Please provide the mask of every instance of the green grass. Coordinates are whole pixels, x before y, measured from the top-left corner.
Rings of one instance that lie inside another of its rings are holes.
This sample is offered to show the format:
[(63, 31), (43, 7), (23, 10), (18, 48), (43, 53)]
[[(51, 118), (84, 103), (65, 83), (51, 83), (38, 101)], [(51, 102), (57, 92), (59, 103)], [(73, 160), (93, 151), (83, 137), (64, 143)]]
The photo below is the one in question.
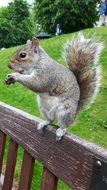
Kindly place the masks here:
[[(73, 133), (85, 139), (86, 139), (106, 148), (107, 148), (107, 27), (102, 27), (100, 28), (88, 29), (83, 31), (86, 35), (90, 36), (94, 33), (99, 39), (99, 36), (103, 42), (104, 40), (104, 43), (105, 47), (103, 51), (100, 59), (100, 63), (102, 67), (102, 83), (100, 91), (93, 105), (91, 105), (90, 109), (86, 110), (85, 110), (78, 115), (76, 120), (74, 124), (70, 127), (69, 127), (68, 131)], [(40, 116), (35, 98), (35, 94), (29, 90), (17, 83), (13, 85), (7, 86), (3, 82), (7, 74), (11, 72), (7, 67), (7, 65), (11, 56), (16, 50), (19, 47), (14, 47), (0, 52), (0, 100), (25, 111), (40, 117)], [(66, 41), (72, 37), (72, 34), (67, 34), (69, 35), (64, 35), (41, 41), (41, 45), (43, 46), (50, 56), (56, 60), (60, 63), (64, 63), (64, 62), (61, 56), (61, 53), (63, 45)], [(40, 184), (41, 169), (42, 167), (38, 162), (36, 163), (37, 167), (35, 167), (33, 181), (32, 186), (32, 190), (37, 189), (35, 190), (39, 190)], [(21, 148), (19, 151), (16, 172), (15, 177), (16, 175), (16, 179), (18, 179), (18, 175), (23, 152), (22, 152)], [(65, 185), (61, 182), (59, 185), (58, 190), (70, 190), (70, 188)]]

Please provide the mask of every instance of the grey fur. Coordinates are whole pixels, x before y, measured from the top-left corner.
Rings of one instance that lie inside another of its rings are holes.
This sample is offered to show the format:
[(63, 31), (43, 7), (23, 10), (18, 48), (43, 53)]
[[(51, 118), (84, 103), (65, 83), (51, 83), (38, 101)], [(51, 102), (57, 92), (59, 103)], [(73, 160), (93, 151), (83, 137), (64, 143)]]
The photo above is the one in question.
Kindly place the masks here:
[[(65, 49), (65, 56), (68, 63), (70, 67), (70, 69), (58, 63), (48, 56), (46, 52), (42, 48), (38, 46), (38, 42), (34, 42), (28, 41), (24, 49), (21, 50), (14, 56), (9, 65), (15, 72), (9, 75), (6, 80), (6, 84), (11, 84), (9, 82), (11, 78), (27, 87), (38, 94), (38, 104), (41, 111), (44, 116), (46, 121), (38, 125), (38, 130), (42, 130), (44, 125), (48, 124), (53, 120), (57, 120), (60, 127), (56, 132), (56, 140), (60, 140), (63, 135), (64, 135), (66, 131), (66, 127), (73, 123), (77, 113), (80, 100), (80, 87), (74, 74), (76, 70), (72, 66), (72, 57), (74, 50), (76, 54), (74, 62), (76, 63), (77, 60), (76, 57), (79, 57), (79, 61), (82, 57), (80, 52), (88, 52), (88, 58), (86, 63), (88, 66), (86, 72), (87, 73), (89, 72), (88, 67), (96, 62), (93, 63), (90, 61), (92, 54), (94, 58), (92, 60), (96, 60), (95, 56), (98, 57), (98, 50), (96, 52), (97, 44), (99, 48), (99, 44), (95, 43), (92, 41), (87, 42), (84, 38), (81, 41), (81, 37), (78, 37), (74, 40), (69, 42)], [(22, 50), (28, 53), (26, 59), (22, 60), (18, 58), (19, 54)], [(94, 86), (95, 89), (98, 82), (96, 82)], [(90, 94), (89, 92), (88, 102), (89, 104)], [(87, 101), (83, 101), (83, 104), (87, 104)], [(92, 97), (94, 92), (93, 91), (91, 95)], [(84, 62), (84, 69), (86, 69)], [(35, 46), (34, 48), (34, 44), (36, 44)], [(89, 47), (88, 49), (88, 45), (90, 45)], [(97, 79), (97, 77), (93, 75)], [(88, 51), (91, 50), (91, 54), (90, 51)], [(96, 63), (95, 66), (96, 69)], [(32, 46), (33, 43), (33, 48)]]

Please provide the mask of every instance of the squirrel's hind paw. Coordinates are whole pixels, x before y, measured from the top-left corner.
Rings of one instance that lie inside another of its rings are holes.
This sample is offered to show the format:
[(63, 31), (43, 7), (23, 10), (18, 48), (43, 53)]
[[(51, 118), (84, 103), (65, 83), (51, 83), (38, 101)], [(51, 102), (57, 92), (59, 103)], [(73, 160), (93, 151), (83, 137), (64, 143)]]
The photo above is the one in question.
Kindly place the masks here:
[(59, 142), (65, 134), (66, 132), (66, 128), (62, 129), (60, 128), (56, 130), (56, 141), (58, 141)]

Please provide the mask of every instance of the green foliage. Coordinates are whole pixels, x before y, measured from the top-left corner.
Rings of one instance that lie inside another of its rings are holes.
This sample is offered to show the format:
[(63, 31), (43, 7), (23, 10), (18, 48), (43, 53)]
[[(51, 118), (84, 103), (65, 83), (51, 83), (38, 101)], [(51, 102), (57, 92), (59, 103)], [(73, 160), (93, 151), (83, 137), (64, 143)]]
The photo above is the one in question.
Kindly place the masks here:
[(14, 17), (13, 23), (14, 22), (19, 23), (26, 19), (28, 16), (29, 18), (29, 10), (27, 9), (29, 9), (28, 5), (25, 0), (14, 0), (14, 2), (12, 2), (9, 4), (8, 11), (8, 17), (11, 21), (13, 18)]
[(37, 23), (41, 25), (41, 29), (42, 27), (45, 32), (54, 33), (55, 35), (55, 30), (56, 24), (60, 23), (63, 33), (67, 33), (77, 31), (81, 29), (92, 27), (95, 22), (97, 17), (96, 6), (97, 0), (80, 0), (82, 1), (76, 0), (55, 0), (51, 1), (45, 0), (35, 0), (34, 13), (35, 11), (35, 19)]
[(26, 1), (24, 0), (14, 0), (14, 2), (11, 2), (7, 8), (1, 8), (0, 11), (0, 48), (3, 47), (9, 47), (17, 45), (24, 44), (28, 38), (31, 38), (33, 34), (33, 26), (31, 18), (30, 19), (29, 7)]

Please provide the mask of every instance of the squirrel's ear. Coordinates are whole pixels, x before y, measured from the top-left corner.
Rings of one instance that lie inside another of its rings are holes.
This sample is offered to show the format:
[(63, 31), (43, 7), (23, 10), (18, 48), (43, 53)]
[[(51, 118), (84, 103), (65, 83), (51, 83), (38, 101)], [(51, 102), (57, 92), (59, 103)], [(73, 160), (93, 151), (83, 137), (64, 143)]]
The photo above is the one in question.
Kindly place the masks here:
[(33, 38), (32, 41), (31, 45), (33, 49), (37, 54), (39, 50), (39, 40), (37, 38)]
[(32, 44), (31, 40), (27, 40), (26, 45), (30, 45), (31, 47), (31, 42)]

